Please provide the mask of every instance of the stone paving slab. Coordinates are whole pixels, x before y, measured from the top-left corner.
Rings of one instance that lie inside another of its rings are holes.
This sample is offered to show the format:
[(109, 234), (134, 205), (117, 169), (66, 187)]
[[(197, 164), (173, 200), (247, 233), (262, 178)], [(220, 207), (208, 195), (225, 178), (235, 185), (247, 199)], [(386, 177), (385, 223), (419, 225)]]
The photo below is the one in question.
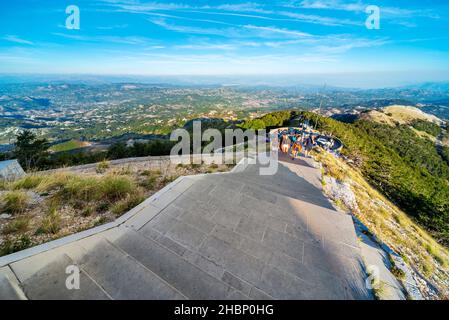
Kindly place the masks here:
[(80, 245), (86, 250), (86, 253), (79, 262), (80, 266), (102, 287), (106, 290), (113, 299), (185, 299), (185, 297), (170, 284), (163, 280), (159, 276), (131, 257), (125, 252), (120, 250), (100, 237), (97, 239), (89, 239), (81, 241)]
[(127, 232), (114, 241), (116, 245), (128, 253), (158, 275), (186, 297), (192, 299), (214, 299), (227, 298), (234, 290), (229, 286), (212, 277), (202, 270), (188, 262), (180, 256), (175, 253), (168, 250), (151, 240), (141, 236), (133, 232)]
[[(279, 171), (273, 176), (259, 176), (258, 165), (250, 164), (238, 172), (182, 178), (161, 191), (136, 209), (122, 224), (68, 244), (9, 264), (28, 298), (52, 299), (57, 296), (70, 299), (365, 299), (373, 297), (365, 287), (366, 274), (361, 266), (361, 255), (351, 218), (334, 210), (317, 185), (306, 180), (314, 180), (318, 170), (311, 166), (279, 163)], [(66, 277), (65, 268), (72, 264), (80, 267), (83, 289), (75, 293), (67, 291), (64, 286)]]
[(2, 267), (0, 270), (0, 300), (25, 300), (26, 298), (23, 292), (19, 286), (19, 283), (16, 278), (12, 271), (9, 267)]
[(66, 255), (59, 255), (50, 263), (22, 283), (25, 295), (30, 299), (43, 300), (76, 300), (80, 299), (95, 300), (106, 300), (110, 298), (83, 270), (80, 270), (80, 277), (79, 290), (74, 288), (70, 290), (67, 288), (66, 283), (67, 277), (66, 268), (71, 265), (75, 265), (77, 264)]

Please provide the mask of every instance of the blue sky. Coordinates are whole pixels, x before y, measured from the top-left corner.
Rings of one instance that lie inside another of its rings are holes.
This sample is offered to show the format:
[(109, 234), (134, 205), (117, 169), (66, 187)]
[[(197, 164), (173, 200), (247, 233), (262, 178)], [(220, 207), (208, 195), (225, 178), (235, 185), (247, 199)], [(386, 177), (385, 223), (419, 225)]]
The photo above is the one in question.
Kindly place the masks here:
[[(52, 0), (17, 0), (0, 2), (0, 73), (44, 73), (173, 75), (314, 74), (344, 74), (359, 73), (367, 77), (378, 77), (384, 73), (384, 79), (390, 81), (395, 72), (402, 80), (418, 79), (423, 81), (449, 80), (449, 4), (439, 0), (395, 0), (346, 1), (340, 0), (288, 0), (256, 1), (216, 0), (212, 1), (192, 0), (149, 1), (145, 0)], [(80, 7), (80, 30), (70, 30), (65, 27), (66, 14), (65, 9), (69, 4)], [(368, 14), (364, 11), (368, 5), (378, 5), (381, 17), (379, 30), (368, 30), (364, 24)]]

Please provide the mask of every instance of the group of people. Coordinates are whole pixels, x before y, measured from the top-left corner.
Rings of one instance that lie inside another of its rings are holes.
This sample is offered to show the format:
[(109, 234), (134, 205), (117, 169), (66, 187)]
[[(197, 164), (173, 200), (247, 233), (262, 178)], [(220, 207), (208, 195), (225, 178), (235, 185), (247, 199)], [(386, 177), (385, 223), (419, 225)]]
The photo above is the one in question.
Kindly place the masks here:
[(279, 138), (280, 144), (279, 144), (281, 152), (285, 154), (291, 154), (292, 160), (296, 159), (298, 155), (302, 152), (305, 157), (309, 157), (309, 153), (316, 144), (316, 137), (312, 134), (308, 134), (301, 132), (294, 131), (292, 132), (284, 131), (279, 133)]

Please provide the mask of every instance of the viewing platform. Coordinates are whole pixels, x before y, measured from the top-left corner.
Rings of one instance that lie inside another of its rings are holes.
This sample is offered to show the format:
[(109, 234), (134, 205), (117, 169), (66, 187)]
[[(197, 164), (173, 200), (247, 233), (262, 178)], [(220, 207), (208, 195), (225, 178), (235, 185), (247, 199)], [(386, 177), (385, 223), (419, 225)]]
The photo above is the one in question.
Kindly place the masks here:
[[(241, 162), (229, 173), (223, 173), (181, 177), (114, 222), (0, 258), (0, 299), (310, 299), (373, 299), (372, 293), (366, 287), (366, 278), (360, 249), (351, 216), (338, 212), (323, 194), (319, 171), (311, 158), (293, 162), (280, 158), (277, 172), (270, 176), (259, 175), (259, 165)], [(66, 287), (67, 269), (70, 265), (80, 269), (80, 290), (70, 290)]]

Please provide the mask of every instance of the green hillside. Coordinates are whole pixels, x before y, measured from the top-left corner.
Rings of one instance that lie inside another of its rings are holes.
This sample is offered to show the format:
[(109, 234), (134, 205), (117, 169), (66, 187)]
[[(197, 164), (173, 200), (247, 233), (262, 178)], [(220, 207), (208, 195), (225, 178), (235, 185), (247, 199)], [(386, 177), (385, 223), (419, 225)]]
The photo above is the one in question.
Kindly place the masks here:
[[(328, 118), (318, 117), (317, 129), (330, 132), (341, 139), (346, 147), (344, 151), (350, 158), (360, 156), (362, 160), (360, 170), (369, 181), (390, 199), (429, 230), (439, 241), (449, 246), (449, 166), (438, 153), (435, 145), (419, 137), (410, 129), (405, 126), (392, 127), (362, 120), (357, 121), (353, 124), (344, 124)], [(306, 117), (313, 121), (317, 119), (316, 115), (309, 113), (302, 113)]]
[[(430, 232), (440, 243), (449, 246), (449, 164), (442, 156), (444, 152), (439, 153), (434, 143), (417, 135), (410, 126), (403, 124), (392, 126), (381, 124), (366, 120), (358, 120), (352, 124), (347, 124), (309, 112), (302, 112), (290, 111), (291, 117), (299, 115), (317, 125), (318, 130), (330, 133), (342, 140), (345, 146), (342, 153), (351, 159), (366, 179), (389, 199), (396, 204)], [(271, 125), (271, 121), (264, 124), (262, 118), (258, 121), (252, 120), (247, 122), (244, 127), (251, 128), (253, 123), (257, 123), (257, 129)], [(418, 123), (419, 128), (425, 128), (435, 134), (435, 128)], [(277, 116), (273, 114), (268, 118), (285, 117), (284, 113)]]

